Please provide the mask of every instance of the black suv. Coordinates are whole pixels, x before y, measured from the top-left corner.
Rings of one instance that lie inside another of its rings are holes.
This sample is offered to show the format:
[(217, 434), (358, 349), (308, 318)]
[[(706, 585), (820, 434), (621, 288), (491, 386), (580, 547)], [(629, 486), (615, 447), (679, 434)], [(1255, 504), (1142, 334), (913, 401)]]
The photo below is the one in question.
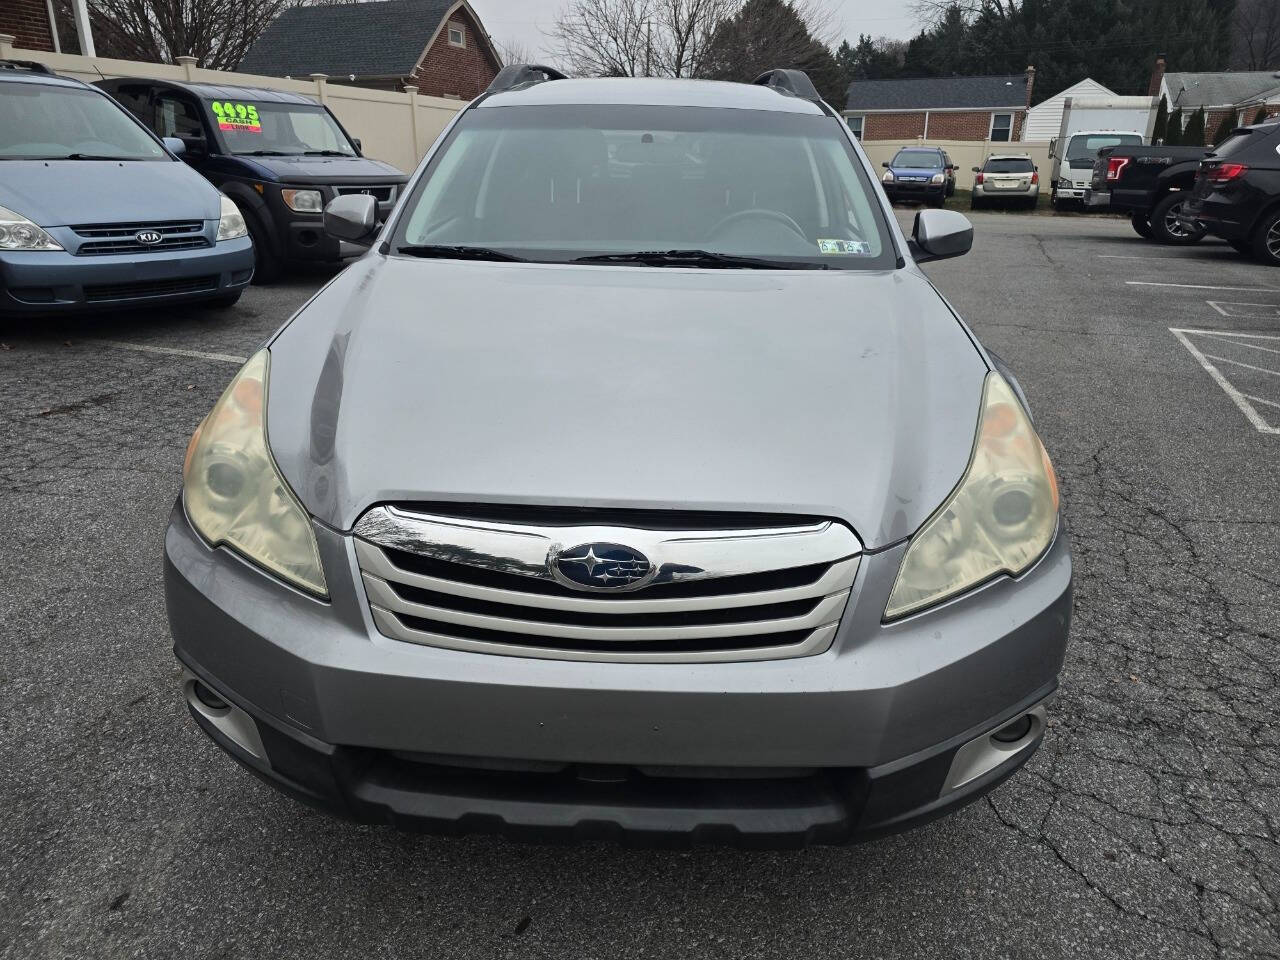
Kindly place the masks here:
[(1238, 250), (1272, 266), (1280, 266), (1280, 121), (1273, 120), (1262, 124), (1237, 129), (1201, 163), (1191, 199), (1183, 205), (1182, 216), (1203, 224), (1207, 231), (1226, 240)]
[(126, 78), (99, 81), (96, 85), (108, 92), (159, 137), (180, 139), (183, 148), (178, 155), (235, 202), (244, 215), (256, 251), (255, 283), (275, 280), (288, 262), (335, 262), (357, 250), (345, 247), (323, 231), (322, 216), (325, 204), (339, 194), (369, 194), (377, 200), (381, 220), (389, 214), (407, 177), (390, 164), (363, 157), (359, 141), (351, 137), (324, 104), (302, 95), (266, 89)]

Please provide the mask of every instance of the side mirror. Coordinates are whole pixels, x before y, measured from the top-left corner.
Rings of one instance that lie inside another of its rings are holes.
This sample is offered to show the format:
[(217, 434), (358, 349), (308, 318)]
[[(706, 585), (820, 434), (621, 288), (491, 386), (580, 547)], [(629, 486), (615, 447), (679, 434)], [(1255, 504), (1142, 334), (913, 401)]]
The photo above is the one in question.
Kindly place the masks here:
[(973, 242), (973, 228), (971, 222), (963, 215), (954, 211), (935, 209), (919, 211), (915, 219), (910, 247), (914, 260), (919, 263), (962, 256), (971, 250)]
[(181, 158), (186, 154), (186, 144), (182, 139), (175, 137), (163, 137), (163, 145), (175, 156)]
[(363, 152), (362, 147), (362, 142), (360, 138), (352, 138), (352, 142), (358, 154), (362, 155)]
[(971, 169), (973, 173), (977, 173), (982, 172), (981, 168), (977, 166), (975, 166), (971, 168)]
[(888, 161), (883, 161), (881, 165), (884, 168), (888, 169), (890, 166), (890, 162)]
[(377, 226), (377, 202), (372, 196), (361, 194), (337, 196), (325, 206), (323, 216), (323, 223), (326, 233), (336, 238), (367, 246), (371, 245)]

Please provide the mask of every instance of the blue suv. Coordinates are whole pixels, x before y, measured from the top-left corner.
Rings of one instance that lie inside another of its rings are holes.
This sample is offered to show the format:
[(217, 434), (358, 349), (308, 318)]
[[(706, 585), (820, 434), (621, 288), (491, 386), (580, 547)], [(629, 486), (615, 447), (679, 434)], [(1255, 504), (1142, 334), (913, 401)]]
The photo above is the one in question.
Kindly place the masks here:
[(244, 220), (235, 204), (175, 158), (171, 150), (103, 92), (73, 79), (58, 77), (38, 63), (0, 60), (0, 315), (26, 315), (195, 301), (231, 306), (251, 280), (255, 258)]
[(944, 150), (932, 147), (908, 147), (899, 150), (892, 160), (881, 164), (886, 170), (881, 179), (883, 187), (890, 200), (923, 202), (940, 208), (955, 191), (955, 166)]

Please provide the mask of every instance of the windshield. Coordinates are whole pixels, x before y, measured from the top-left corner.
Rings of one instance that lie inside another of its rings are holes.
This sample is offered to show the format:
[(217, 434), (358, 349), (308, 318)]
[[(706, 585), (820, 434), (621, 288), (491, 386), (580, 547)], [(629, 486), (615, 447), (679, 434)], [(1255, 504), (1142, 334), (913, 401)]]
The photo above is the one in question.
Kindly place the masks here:
[(130, 115), (105, 95), (93, 91), (51, 85), (8, 82), (0, 84), (0, 159), (56, 159), (167, 160), (168, 155)]
[(1068, 162), (1082, 161), (1091, 166), (1099, 150), (1120, 145), (1141, 145), (1142, 139), (1138, 134), (1089, 134), (1073, 136), (1069, 142), (1067, 156)]
[(355, 148), (332, 117), (324, 107), (287, 103), (260, 102), (230, 99), (209, 101), (208, 105), (228, 150), (234, 154), (302, 155), (306, 154), (356, 156)]
[(465, 113), (407, 201), (392, 244), (398, 248), (434, 246), (481, 248), (524, 259), (559, 262), (597, 256), (679, 251), (763, 259), (792, 266), (817, 265), (833, 268), (891, 268), (896, 262), (872, 188), (840, 122), (830, 117), (759, 111), (656, 106), (585, 106), (479, 108)]
[(985, 172), (990, 173), (1025, 173), (1033, 171), (1034, 165), (1030, 159), (1012, 158), (1005, 158), (997, 159), (993, 158), (986, 161)]
[(892, 162), (892, 167), (908, 167), (912, 168), (941, 170), (944, 166), (941, 155), (937, 151), (927, 150), (900, 150)]

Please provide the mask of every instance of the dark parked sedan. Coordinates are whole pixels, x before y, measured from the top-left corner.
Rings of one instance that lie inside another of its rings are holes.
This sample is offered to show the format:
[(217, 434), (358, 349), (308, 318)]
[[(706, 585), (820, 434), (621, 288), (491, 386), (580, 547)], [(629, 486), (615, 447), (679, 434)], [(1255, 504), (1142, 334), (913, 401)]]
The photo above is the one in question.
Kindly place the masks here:
[(1227, 240), (1237, 249), (1269, 265), (1280, 266), (1280, 120), (1238, 129), (1201, 163), (1191, 200), (1183, 205), (1182, 214), (1188, 222), (1197, 221), (1210, 233)]

